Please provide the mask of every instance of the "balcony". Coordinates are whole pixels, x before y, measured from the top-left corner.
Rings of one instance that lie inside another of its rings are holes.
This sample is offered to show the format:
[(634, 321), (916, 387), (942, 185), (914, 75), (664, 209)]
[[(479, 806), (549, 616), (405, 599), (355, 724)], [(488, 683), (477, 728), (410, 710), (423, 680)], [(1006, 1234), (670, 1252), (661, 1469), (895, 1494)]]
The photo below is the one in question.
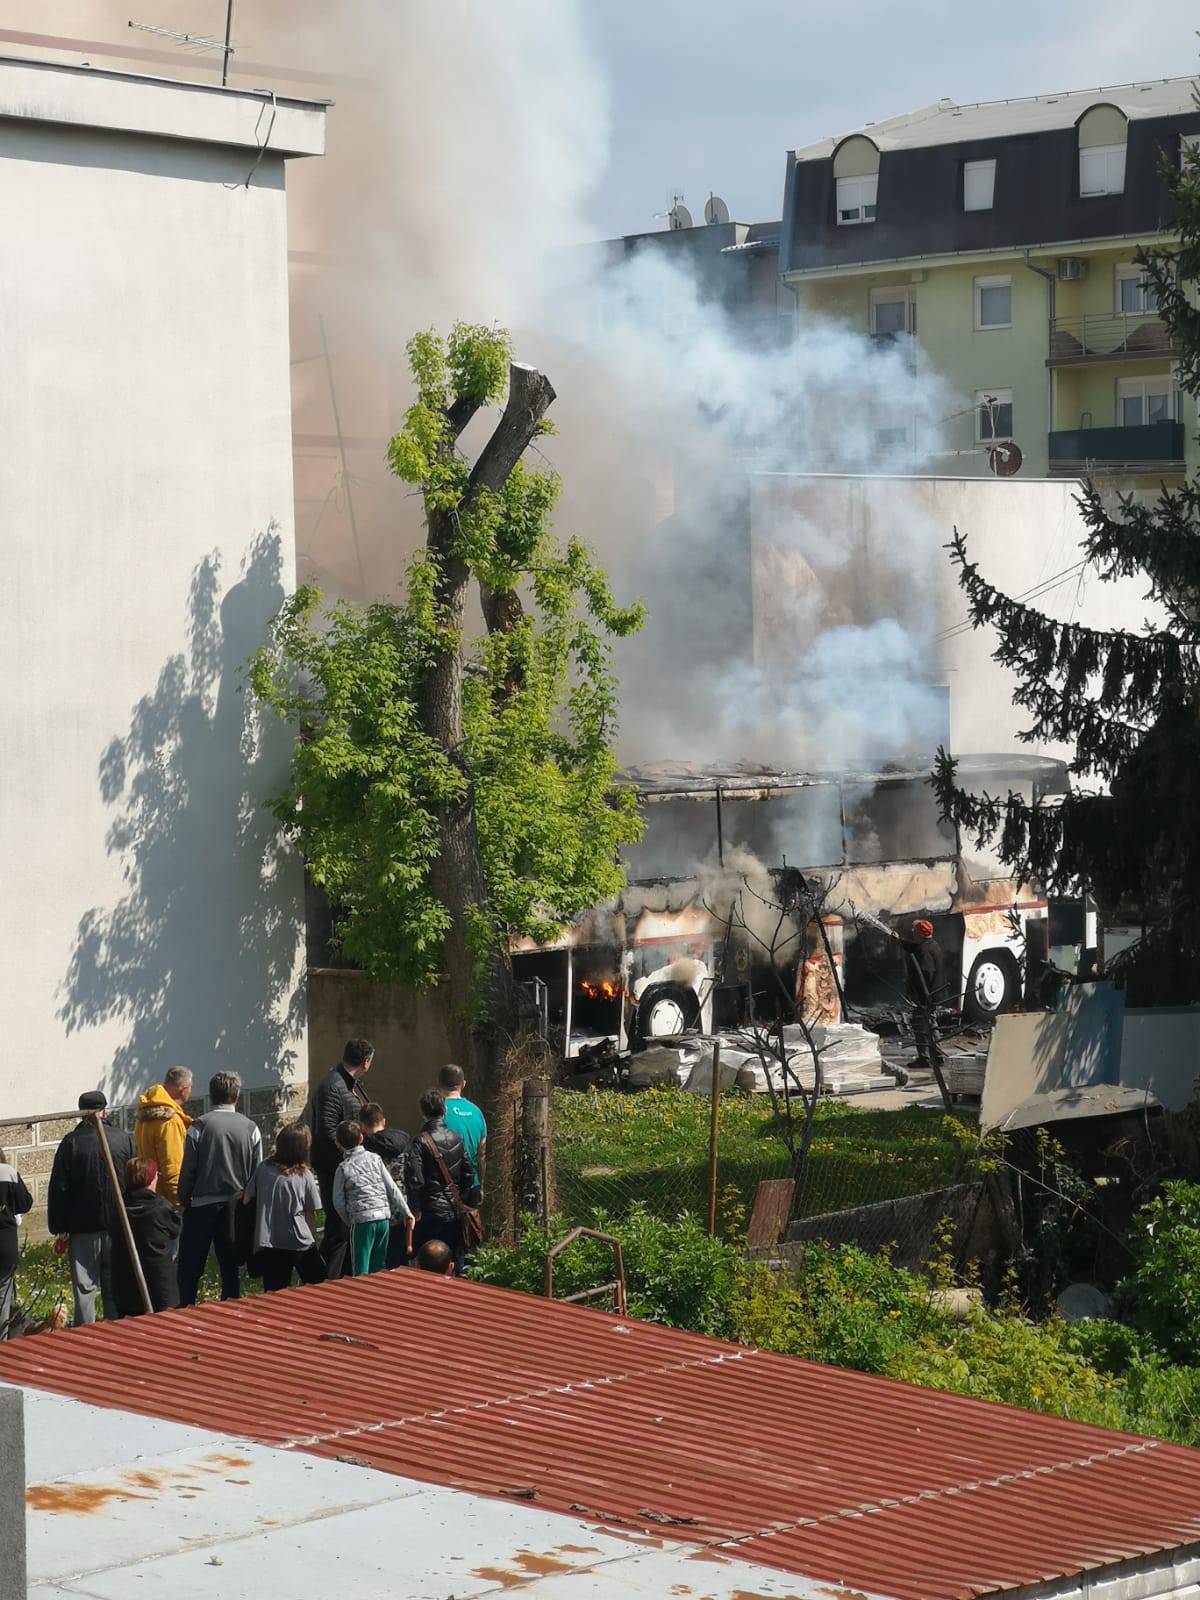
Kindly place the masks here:
[(1050, 320), (1048, 366), (1054, 367), (1149, 358), (1173, 357), (1179, 353), (1178, 343), (1156, 312), (1091, 313), (1080, 316), (1055, 318)]
[(1185, 428), (1181, 422), (1160, 421), (1146, 425), (1094, 428), (1049, 433), (1049, 467), (1051, 473), (1061, 475), (1132, 473), (1180, 473), (1184, 471)]

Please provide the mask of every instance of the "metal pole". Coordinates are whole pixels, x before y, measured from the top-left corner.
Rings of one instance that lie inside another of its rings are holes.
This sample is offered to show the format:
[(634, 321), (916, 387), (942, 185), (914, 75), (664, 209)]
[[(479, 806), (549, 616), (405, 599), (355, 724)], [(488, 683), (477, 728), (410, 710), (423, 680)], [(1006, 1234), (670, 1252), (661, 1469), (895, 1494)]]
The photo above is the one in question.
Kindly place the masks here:
[(715, 1235), (716, 1220), (718, 1158), (718, 1132), (720, 1089), (720, 1040), (715, 1040), (713, 1050), (710, 1116), (707, 1232), (710, 1237)]
[(232, 20), (234, 0), (228, 0), (223, 57), (222, 62), (222, 86), (227, 86), (227, 79), (229, 59), (231, 52), (231, 38)]
[(95, 1123), (96, 1130), (113, 1189), (114, 1195), (133, 1269), (146, 1313), (153, 1314), (154, 1309), (147, 1287), (124, 1201), (124, 1197), (112, 1157), (104, 1127), (104, 1118), (102, 1112), (89, 1112)]

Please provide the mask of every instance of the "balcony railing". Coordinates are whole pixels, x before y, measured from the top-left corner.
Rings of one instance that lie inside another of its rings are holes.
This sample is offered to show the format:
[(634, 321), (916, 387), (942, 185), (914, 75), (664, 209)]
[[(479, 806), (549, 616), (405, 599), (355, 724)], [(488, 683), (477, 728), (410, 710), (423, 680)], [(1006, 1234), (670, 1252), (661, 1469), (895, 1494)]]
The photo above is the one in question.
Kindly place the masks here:
[(1184, 462), (1185, 432), (1182, 422), (1160, 421), (1140, 426), (1108, 427), (1053, 432), (1049, 433), (1049, 462), (1051, 471), (1064, 472), (1095, 470), (1104, 472), (1182, 470)]
[(1088, 362), (1173, 356), (1178, 353), (1178, 343), (1156, 312), (1095, 313), (1051, 319), (1048, 365), (1060, 365)]

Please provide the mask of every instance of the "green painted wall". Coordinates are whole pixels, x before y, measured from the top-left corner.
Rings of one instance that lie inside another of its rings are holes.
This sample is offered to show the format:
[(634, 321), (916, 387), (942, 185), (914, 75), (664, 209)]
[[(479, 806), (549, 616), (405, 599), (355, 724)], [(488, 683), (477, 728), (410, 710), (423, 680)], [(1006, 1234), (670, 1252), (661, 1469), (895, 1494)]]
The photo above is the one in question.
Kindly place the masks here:
[[(1013, 433), (1024, 454), (1023, 477), (1048, 475), (1048, 433), (1053, 429), (1074, 429), (1089, 410), (1093, 427), (1115, 426), (1117, 378), (1165, 374), (1171, 366), (1166, 356), (1053, 368), (1053, 411), (1049, 368), (1048, 286), (1044, 278), (1026, 267), (1020, 255), (998, 254), (969, 262), (798, 282), (800, 310), (836, 319), (858, 332), (869, 332), (872, 288), (910, 287), (916, 299), (917, 336), (923, 362), (946, 379), (957, 397), (946, 410), (972, 408), (976, 391), (994, 389), (1013, 390)], [(1107, 251), (1082, 257), (1088, 263), (1082, 280), (1054, 283), (1055, 309), (1059, 319), (1088, 315), (1113, 316), (1116, 311), (1116, 267), (1132, 263), (1138, 241), (1129, 241)], [(987, 473), (986, 457), (970, 452), (974, 441), (974, 413), (948, 424), (932, 471), (949, 476), (971, 476)], [(975, 327), (975, 278), (1008, 275), (1012, 281), (1012, 327), (984, 329)], [(1189, 473), (1200, 463), (1196, 440), (1197, 408), (1191, 397), (1182, 397), (1181, 416), (1186, 432), (1186, 457)], [(1056, 256), (1036, 263), (1055, 271)], [(1129, 478), (1125, 487), (1136, 487), (1141, 481)]]

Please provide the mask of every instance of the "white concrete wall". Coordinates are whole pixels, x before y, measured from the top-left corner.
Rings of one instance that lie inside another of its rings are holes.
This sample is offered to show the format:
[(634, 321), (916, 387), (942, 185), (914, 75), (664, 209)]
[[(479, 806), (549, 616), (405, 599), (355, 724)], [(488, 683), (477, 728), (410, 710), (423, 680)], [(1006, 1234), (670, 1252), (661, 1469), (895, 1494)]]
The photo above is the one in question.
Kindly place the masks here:
[(213, 1070), (235, 1068), (249, 1085), (284, 1085), (307, 1074), (300, 976), (303, 918), (300, 864), (278, 855), (263, 802), (284, 780), (289, 740), (279, 727), (258, 728), (241, 693), (241, 669), (294, 580), (284, 161), (268, 151), (245, 187), (255, 149), (4, 118), (0, 123), (0, 511), (4, 556), (0, 569), (0, 1017), (0, 1116), (59, 1109), (99, 1083), (114, 1101), (128, 1100), (174, 1062), (191, 1065), (202, 1087)]

